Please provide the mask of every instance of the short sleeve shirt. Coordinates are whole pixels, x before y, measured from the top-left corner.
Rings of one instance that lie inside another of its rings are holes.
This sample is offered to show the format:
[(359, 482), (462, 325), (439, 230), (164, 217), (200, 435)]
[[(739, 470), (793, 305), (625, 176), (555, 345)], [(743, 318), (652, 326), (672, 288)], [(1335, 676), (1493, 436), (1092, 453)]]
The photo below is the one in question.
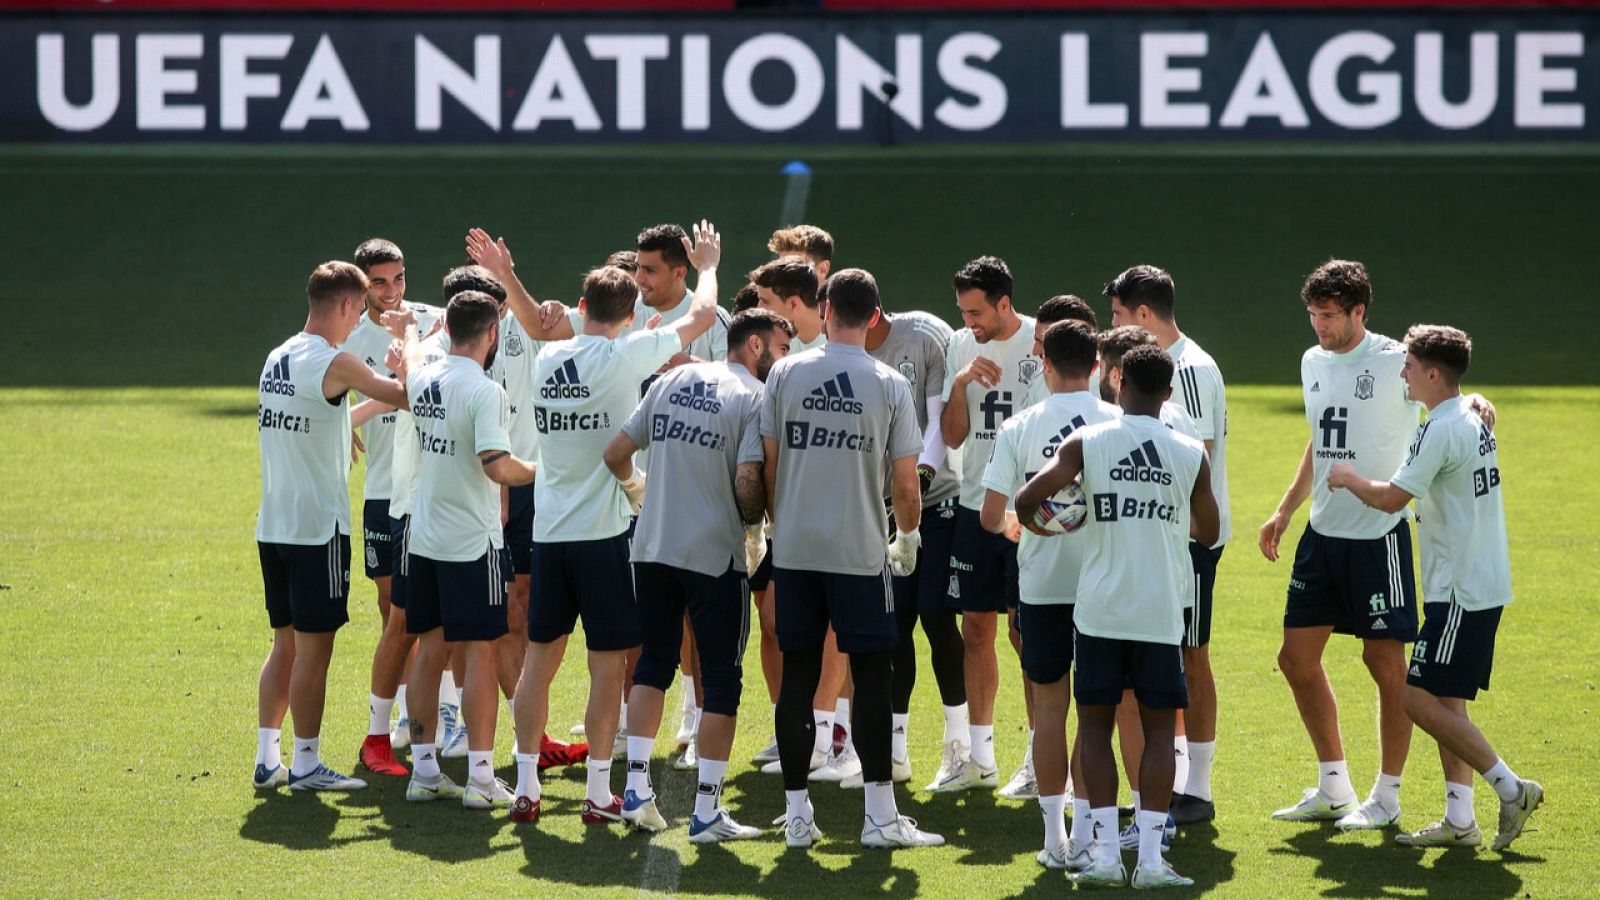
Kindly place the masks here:
[(484, 471), (478, 454), (489, 451), (510, 451), (509, 412), (504, 390), (474, 360), (461, 356), (449, 356), (408, 374), (407, 389), (421, 453), (417, 494), (412, 512), (408, 551), (429, 559), (451, 562), (471, 562), (503, 546), (500, 489)]

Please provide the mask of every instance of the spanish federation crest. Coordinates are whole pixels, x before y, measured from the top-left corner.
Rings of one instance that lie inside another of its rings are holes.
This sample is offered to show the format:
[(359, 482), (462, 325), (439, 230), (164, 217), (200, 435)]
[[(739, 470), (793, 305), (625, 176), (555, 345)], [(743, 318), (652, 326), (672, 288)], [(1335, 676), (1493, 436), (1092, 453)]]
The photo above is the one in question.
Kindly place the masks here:
[(916, 370), (916, 366), (914, 362), (909, 360), (903, 360), (896, 366), (899, 372), (910, 384), (914, 389), (917, 385)]
[(515, 357), (522, 355), (524, 351), (524, 344), (519, 334), (511, 333), (506, 336), (504, 343), (506, 355)]
[(1035, 356), (1025, 356), (1019, 362), (1018, 378), (1023, 385), (1030, 385), (1042, 370), (1042, 362)]
[(1355, 399), (1362, 400), (1371, 399), (1374, 395), (1375, 378), (1369, 373), (1364, 372), (1355, 379)]

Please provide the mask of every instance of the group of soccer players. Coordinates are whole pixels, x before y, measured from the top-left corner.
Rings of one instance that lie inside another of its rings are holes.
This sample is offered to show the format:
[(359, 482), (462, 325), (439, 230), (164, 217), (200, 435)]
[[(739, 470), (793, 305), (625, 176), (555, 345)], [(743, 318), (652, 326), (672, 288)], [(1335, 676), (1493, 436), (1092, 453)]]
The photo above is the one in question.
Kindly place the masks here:
[[(305, 329), (269, 353), (260, 377), (261, 504), (257, 535), (273, 648), (261, 670), (255, 787), (350, 791), (366, 785), (323, 764), (318, 741), (334, 633), (348, 620), (351, 459), (365, 449), (364, 556), (384, 625), (373, 659), (363, 769), (408, 778), (408, 801), (455, 800), (530, 824), (541, 816), (541, 768), (584, 763), (583, 822), (665, 830), (650, 772), (667, 690), (682, 669), (684, 712), (674, 767), (698, 770), (691, 842), (757, 838), (720, 804), (743, 686), (742, 664), (754, 606), (773, 738), (754, 760), (783, 779), (785, 841), (802, 848), (819, 839), (809, 785), (830, 782), (864, 790), (863, 845), (907, 848), (944, 843), (898, 811), (893, 784), (910, 780), (908, 726), (920, 622), (944, 712), (941, 763), (928, 792), (994, 789), (1008, 799), (1037, 798), (1045, 827), (1039, 862), (1088, 885), (1189, 885), (1162, 857), (1178, 825), (1212, 819), (1218, 702), (1208, 651), (1218, 562), (1229, 537), (1226, 397), (1218, 364), (1177, 326), (1173, 278), (1156, 266), (1132, 266), (1105, 285), (1113, 326), (1105, 332), (1084, 300), (1060, 294), (1023, 315), (1005, 261), (983, 255), (953, 275), (959, 332), (928, 312), (887, 313), (869, 271), (833, 268), (833, 237), (808, 224), (779, 230), (729, 311), (718, 303), (721, 235), (708, 222), (655, 226), (586, 274), (575, 307), (532, 298), (505, 242), (475, 228), (465, 239), (471, 263), (444, 275), (442, 308), (405, 301), (405, 257), (379, 238), (311, 273)], [(1517, 838), (1544, 792), (1511, 772), (1467, 716), (1466, 702), (1487, 687), (1500, 611), (1512, 598), (1491, 405), (1459, 391), (1472, 343), (1456, 328), (1416, 325), (1401, 343), (1365, 330), (1372, 289), (1362, 264), (1332, 259), (1308, 276), (1301, 294), (1319, 343), (1301, 361), (1310, 437), (1295, 480), (1259, 536), (1269, 561), (1296, 508), (1313, 499), (1290, 579), (1280, 662), (1319, 760), (1320, 783), (1274, 819), (1335, 821), (1342, 830), (1394, 827), (1413, 722), (1438, 740), (1448, 790), (1444, 817), (1401, 843), (1477, 846), (1470, 769), (1484, 775), (1501, 801), (1496, 849)], [(1342, 755), (1334, 697), (1319, 660), (1333, 632), (1357, 635), (1379, 692), (1382, 763), (1371, 795), (1358, 804)], [(1001, 616), (1019, 663), (1030, 732), (1027, 753), (1003, 789), (993, 742)], [(547, 735), (549, 689), (581, 619), (590, 681), (582, 745)], [(494, 777), (499, 692), (514, 717), (515, 786)], [(1407, 509), (1417, 502), (1426, 621), (1419, 633)], [(1114, 733), (1133, 797), (1133, 821), (1119, 831)], [(285, 767), (277, 744), (285, 711), (294, 713), (294, 751)], [(440, 757), (466, 757), (464, 785), (441, 772)], [(612, 793), (615, 756), (626, 759), (624, 793)], [(1121, 849), (1138, 850), (1130, 880)]]

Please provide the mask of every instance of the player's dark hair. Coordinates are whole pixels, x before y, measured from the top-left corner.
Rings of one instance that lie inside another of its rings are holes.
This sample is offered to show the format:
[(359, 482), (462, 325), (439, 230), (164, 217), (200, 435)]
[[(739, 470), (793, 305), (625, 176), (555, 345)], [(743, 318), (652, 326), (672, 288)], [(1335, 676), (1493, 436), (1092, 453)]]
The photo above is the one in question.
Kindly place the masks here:
[(659, 252), (669, 267), (689, 267), (689, 261), (683, 242), (687, 235), (682, 228), (674, 224), (662, 224), (645, 229), (637, 236), (637, 251), (641, 253), (649, 251)]
[(1002, 259), (992, 256), (983, 256), (968, 262), (953, 276), (953, 286), (958, 293), (974, 289), (982, 290), (985, 297), (992, 305), (996, 305), (1001, 298), (1010, 296), (1014, 288), (1014, 281), (1008, 266)]
[(1170, 274), (1160, 268), (1150, 265), (1136, 265), (1124, 271), (1103, 287), (1104, 296), (1117, 300), (1130, 311), (1135, 311), (1141, 305), (1149, 307), (1153, 315), (1165, 321), (1170, 321), (1173, 317), (1175, 286)]
[(614, 266), (606, 266), (591, 270), (584, 279), (582, 291), (586, 318), (600, 323), (609, 324), (621, 322), (633, 313), (638, 290), (631, 275), (622, 269)]
[(476, 291), (488, 295), (502, 305), (506, 301), (507, 293), (506, 288), (485, 268), (476, 264), (457, 267), (446, 274), (442, 284), (443, 301), (447, 303), (458, 294), (468, 291)]
[(500, 317), (499, 307), (491, 295), (478, 291), (468, 290), (454, 295), (448, 302), (446, 309), (446, 322), (452, 346), (465, 346), (473, 344), (485, 337)]
[(604, 266), (613, 266), (622, 269), (630, 274), (636, 272), (638, 267), (637, 251), (624, 249), (611, 253), (604, 262)]
[(1472, 344), (1470, 336), (1462, 330), (1450, 326), (1419, 324), (1411, 327), (1405, 335), (1405, 342), (1408, 352), (1425, 366), (1438, 368), (1450, 384), (1459, 384), (1470, 363)]
[(795, 328), (789, 321), (767, 310), (758, 307), (741, 311), (733, 316), (728, 327), (728, 347), (733, 348), (741, 347), (750, 336), (757, 335), (769, 340), (773, 330), (782, 331), (791, 338), (795, 335)]
[(1130, 391), (1146, 397), (1160, 397), (1170, 388), (1175, 366), (1171, 357), (1165, 350), (1153, 345), (1145, 345), (1131, 348), (1123, 358), (1121, 364), (1123, 392)]
[(1099, 334), (1099, 353), (1106, 368), (1117, 368), (1129, 350), (1139, 346), (1156, 346), (1158, 342), (1155, 336), (1141, 326), (1133, 325), (1124, 325)]
[(1067, 378), (1087, 378), (1097, 360), (1098, 347), (1094, 329), (1086, 323), (1076, 320), (1057, 321), (1047, 328), (1042, 340), (1044, 355), (1056, 372)]
[(776, 254), (801, 252), (813, 261), (831, 261), (834, 250), (834, 240), (828, 232), (816, 226), (802, 224), (775, 231), (768, 242), (768, 249)]
[(1356, 261), (1330, 259), (1307, 276), (1301, 290), (1301, 298), (1306, 305), (1331, 302), (1339, 306), (1344, 313), (1350, 314), (1356, 306), (1362, 306), (1370, 311), (1372, 292), (1369, 276), (1363, 264)]
[(879, 309), (879, 291), (874, 277), (865, 270), (857, 268), (847, 268), (831, 275), (823, 285), (820, 294), (821, 301), (829, 304), (834, 321), (839, 325), (846, 328), (866, 327), (871, 321), (874, 312)]
[(1086, 323), (1093, 329), (1098, 329), (1097, 315), (1087, 302), (1075, 295), (1066, 294), (1053, 296), (1040, 305), (1035, 315), (1036, 321), (1047, 325), (1059, 322), (1073, 320)]
[(369, 272), (374, 265), (391, 262), (404, 262), (403, 255), (399, 247), (391, 241), (381, 238), (371, 238), (361, 243), (354, 252), (354, 263), (364, 272)]
[(335, 304), (351, 294), (362, 295), (368, 290), (368, 279), (362, 270), (351, 263), (340, 261), (330, 261), (317, 266), (310, 275), (307, 285), (307, 297), (310, 308), (320, 308)]
[(759, 304), (759, 295), (757, 287), (754, 283), (746, 283), (734, 296), (732, 307), (734, 313), (757, 308)]
[(798, 296), (805, 306), (814, 309), (819, 306), (819, 287), (815, 268), (807, 261), (789, 258), (769, 261), (747, 275), (749, 280), (757, 286), (770, 289), (781, 298)]

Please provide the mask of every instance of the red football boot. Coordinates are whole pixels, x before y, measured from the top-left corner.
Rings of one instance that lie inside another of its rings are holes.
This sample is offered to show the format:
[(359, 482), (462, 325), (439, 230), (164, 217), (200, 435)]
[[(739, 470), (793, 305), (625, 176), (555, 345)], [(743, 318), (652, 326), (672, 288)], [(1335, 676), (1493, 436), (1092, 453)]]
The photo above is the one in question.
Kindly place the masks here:
[(587, 742), (568, 743), (555, 740), (545, 733), (541, 739), (538, 768), (541, 772), (552, 767), (577, 765), (587, 761), (589, 746)]
[(395, 758), (388, 734), (369, 735), (364, 739), (359, 755), (359, 764), (375, 774), (394, 776), (405, 776), (409, 774), (409, 770)]

